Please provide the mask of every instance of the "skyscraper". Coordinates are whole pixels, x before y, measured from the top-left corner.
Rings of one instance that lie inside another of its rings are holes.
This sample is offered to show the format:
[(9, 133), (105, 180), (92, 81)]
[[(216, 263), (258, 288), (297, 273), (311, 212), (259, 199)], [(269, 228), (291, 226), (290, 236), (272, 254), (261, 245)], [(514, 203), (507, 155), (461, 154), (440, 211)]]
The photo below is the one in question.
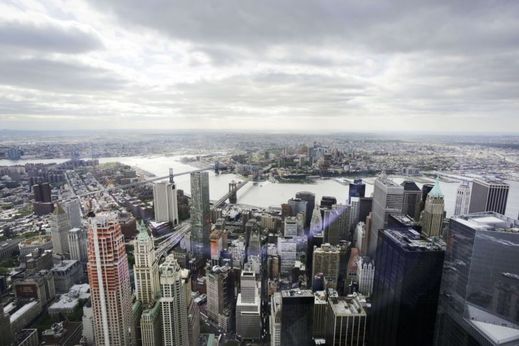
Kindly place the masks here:
[(422, 218), (421, 219), (422, 227), (422, 231), (425, 235), (429, 237), (434, 236), (441, 236), (443, 224), (444, 214), (444, 196), (440, 189), (439, 180), (437, 179), (433, 189), (429, 192), (425, 202), (425, 204)]
[(373, 203), (373, 207), (372, 222), (370, 231), (368, 249), (368, 254), (374, 258), (376, 252), (378, 241), (378, 231), (386, 226), (388, 215), (392, 213), (399, 214), (402, 212), (403, 203), (404, 187), (395, 183), (384, 174), (383, 174), (375, 180)]
[(88, 234), (88, 277), (90, 286), (92, 306), (94, 318), (95, 339), (96, 345), (132, 345), (134, 336), (132, 316), (132, 299), (128, 263), (124, 241), (120, 226), (108, 215), (95, 216), (90, 214), (90, 224)]
[(469, 212), (470, 203), (471, 185), (470, 181), (463, 181), (460, 185), (457, 190), (456, 201), (454, 213), (455, 216), (468, 214)]
[(346, 297), (330, 297), (328, 300), (328, 310), (326, 326), (327, 327), (326, 336), (327, 345), (337, 346), (350, 345), (364, 345), (366, 337), (366, 326), (367, 314), (360, 302), (357, 296), (350, 296)]
[(403, 182), (402, 181), (401, 185), (404, 189), (402, 213), (411, 217), (414, 218), (415, 216), (421, 200), (421, 191), (414, 181), (407, 180)]
[(491, 211), (505, 215), (509, 190), (509, 185), (501, 181), (495, 180), (481, 180), (477, 179), (473, 181), (470, 199), (469, 213)]
[(209, 242), (210, 230), (210, 212), (209, 189), (209, 176), (207, 172), (193, 172), (191, 175), (191, 192), (192, 196), (191, 201), (191, 209), (190, 211), (192, 227), (191, 232), (191, 245), (194, 256), (199, 260), (203, 261), (206, 259), (210, 258), (210, 246)]
[(81, 204), (79, 199), (78, 198), (74, 198), (65, 201), (61, 204), (66, 213), (69, 219), (70, 226), (73, 228), (80, 228), (82, 227), (81, 216)]
[(189, 344), (188, 325), (186, 288), (185, 283), (182, 277), (182, 270), (173, 255), (169, 255), (166, 259), (164, 263), (160, 265), (160, 284), (162, 296), (160, 300), (162, 315), (163, 345), (168, 346), (181, 346)]
[(518, 312), (519, 302), (519, 221), (493, 212), (482, 212), (452, 218), (446, 231), (447, 246), (443, 271), (440, 299), (436, 329), (436, 345), (455, 346), (482, 345), (519, 345), (519, 316)]
[(138, 226), (139, 232), (135, 240), (134, 247), (134, 256), (135, 260), (134, 271), (136, 291), (137, 298), (143, 305), (146, 309), (152, 307), (160, 292), (159, 279), (158, 264), (153, 241), (148, 233), (147, 228), (142, 221)]
[(351, 202), (351, 197), (356, 197), (360, 198), (361, 197), (365, 197), (365, 185), (362, 180), (363, 179), (354, 179), (354, 182), (349, 184), (348, 200), (348, 204), (352, 203)]
[(314, 296), (311, 290), (303, 290), (294, 289), (290, 290), (285, 290), (281, 291), (281, 326), (280, 345), (299, 346), (309, 346), (313, 344), (312, 338), (313, 324), (313, 320)]
[(162, 340), (162, 332), (161, 328), (162, 324), (161, 307), (159, 300), (151, 308), (144, 309), (141, 315), (140, 325), (142, 344), (142, 346), (159, 346), (163, 345)]
[(341, 240), (348, 240), (350, 236), (350, 232), (349, 232), (351, 212), (351, 206), (339, 204), (334, 204), (331, 209), (325, 209), (324, 212), (323, 222), (324, 234), (324, 242), (329, 243), (333, 245), (338, 245)]
[(232, 269), (226, 265), (224, 266), (215, 266), (211, 268), (208, 267), (206, 275), (207, 277), (207, 313), (210, 319), (218, 323), (220, 327), (225, 329), (230, 326), (223, 325), (226, 321), (230, 321), (232, 315), (235, 302), (234, 287), (234, 279), (232, 273)]
[(53, 213), (51, 220), (51, 236), (53, 247), (53, 253), (61, 255), (69, 255), (68, 233), (71, 228), (68, 216), (64, 210), (59, 203), (56, 203), (56, 207)]
[(444, 253), (442, 246), (422, 237), (419, 233), (411, 229), (407, 230), (381, 230), (378, 239), (378, 249), (376, 254), (370, 326), (370, 344), (391, 346), (402, 345), (432, 345), (434, 329)]
[(179, 223), (178, 206), (176, 185), (173, 179), (173, 175), (170, 169), (170, 178), (169, 182), (159, 182), (154, 184), (153, 188), (154, 206), (155, 220), (159, 222), (169, 222), (173, 225), (177, 225)]
[(296, 192), (296, 198), (306, 201), (306, 210), (305, 217), (306, 215), (305, 226), (305, 233), (308, 233), (308, 228), (310, 225), (311, 220), (313, 211), (315, 207), (315, 194), (311, 192), (306, 191)]
[(68, 243), (70, 255), (70, 259), (77, 260), (84, 264), (88, 261), (87, 244), (87, 232), (80, 228), (71, 228), (68, 233)]
[(340, 249), (327, 243), (320, 246), (322, 247), (314, 247), (313, 255), (312, 268), (312, 277), (314, 277), (321, 272), (326, 280), (326, 288), (330, 288), (337, 289), (337, 287), (339, 276), (340, 254)]
[(241, 274), (240, 287), (241, 291), (238, 295), (236, 306), (236, 334), (240, 336), (242, 340), (259, 339), (261, 330), (260, 298), (258, 292), (255, 273), (253, 271), (243, 270)]
[(359, 292), (365, 296), (370, 297), (372, 293), (373, 289), (373, 285), (375, 268), (373, 261), (368, 257), (360, 257), (357, 264), (357, 276), (359, 288)]

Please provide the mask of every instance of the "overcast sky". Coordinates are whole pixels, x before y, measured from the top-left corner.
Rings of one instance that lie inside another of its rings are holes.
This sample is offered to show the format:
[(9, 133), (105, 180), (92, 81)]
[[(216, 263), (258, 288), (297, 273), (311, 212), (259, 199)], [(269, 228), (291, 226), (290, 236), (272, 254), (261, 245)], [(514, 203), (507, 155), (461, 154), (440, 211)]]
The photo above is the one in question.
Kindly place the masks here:
[(174, 1), (170, 0), (20, 1), (7, 0), (0, 3), (0, 128), (21, 129), (125, 128), (146, 129), (242, 129), (300, 131), (393, 131), (398, 130), (519, 132), (519, 0), (486, 1), (414, 0), (371, 1), (241, 0)]

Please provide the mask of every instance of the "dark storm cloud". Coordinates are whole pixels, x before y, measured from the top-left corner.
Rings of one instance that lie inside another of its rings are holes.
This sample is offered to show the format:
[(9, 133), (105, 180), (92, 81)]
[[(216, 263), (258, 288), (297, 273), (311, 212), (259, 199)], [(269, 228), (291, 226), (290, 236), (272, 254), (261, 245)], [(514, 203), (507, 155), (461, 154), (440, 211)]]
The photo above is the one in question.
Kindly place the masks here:
[(96, 34), (81, 28), (77, 25), (69, 24), (59, 24), (51, 22), (39, 23), (16, 21), (5, 21), (0, 23), (0, 46), (9, 47), (17, 49), (45, 51), (46, 52), (73, 53), (80, 53), (103, 48), (102, 42)]

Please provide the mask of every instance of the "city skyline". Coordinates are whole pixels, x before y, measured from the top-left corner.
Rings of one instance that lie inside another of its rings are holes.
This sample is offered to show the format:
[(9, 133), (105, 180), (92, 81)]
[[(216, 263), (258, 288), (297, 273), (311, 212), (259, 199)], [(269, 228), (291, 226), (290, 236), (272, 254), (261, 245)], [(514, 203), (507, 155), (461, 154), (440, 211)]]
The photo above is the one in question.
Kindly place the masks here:
[(484, 2), (456, 3), (431, 1), (418, 3), (407, 1), (385, 4), (330, 1), (326, 3), (294, 2), (281, 5), (271, 2), (241, 4), (229, 3), (211, 7), (184, 2), (156, 2), (146, 7), (114, 1), (75, 2), (73, 7), (60, 0), (50, 1), (12, 1), (0, 5), (0, 53), (0, 117), (4, 129), (152, 129), (258, 130), (296, 132), (378, 131), (485, 132), (518, 133), (516, 77), (518, 56), (515, 37), (519, 5), (511, 2)]

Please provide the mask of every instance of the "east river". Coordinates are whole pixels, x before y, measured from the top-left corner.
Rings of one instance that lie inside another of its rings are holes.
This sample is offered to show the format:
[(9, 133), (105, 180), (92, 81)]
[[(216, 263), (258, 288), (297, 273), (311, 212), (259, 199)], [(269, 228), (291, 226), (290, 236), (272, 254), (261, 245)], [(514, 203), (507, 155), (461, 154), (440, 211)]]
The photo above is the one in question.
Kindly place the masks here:
[[(300, 191), (310, 191), (314, 193), (318, 202), (322, 196), (335, 196), (339, 202), (345, 203), (348, 193), (348, 186), (340, 183), (333, 179), (317, 180), (313, 183), (301, 184), (274, 183), (267, 181), (255, 184), (251, 182), (238, 191), (238, 203), (260, 207), (279, 206)], [(191, 165), (180, 162), (180, 156), (137, 156), (135, 157), (121, 157), (99, 158), (99, 163), (114, 162), (120, 162), (127, 165), (134, 166), (158, 176), (164, 176), (168, 174), (169, 168), (173, 168), (175, 173), (179, 173), (199, 169)], [(224, 174), (216, 175), (210, 170), (210, 200), (216, 200), (227, 192), (229, 182), (242, 180), (243, 178), (234, 174)], [(519, 182), (513, 181), (506, 181), (510, 186), (506, 215), (517, 219), (519, 212)], [(445, 206), (448, 216), (452, 215), (454, 210), (457, 190), (460, 182), (441, 182), (440, 187), (445, 196)], [(27, 163), (58, 163), (66, 161), (65, 159), (36, 159), (34, 160), (22, 160), (16, 161), (0, 160), (0, 166), (15, 165), (23, 165)], [(189, 193), (190, 189), (190, 179), (188, 174), (174, 178), (178, 187)], [(373, 191), (373, 185), (374, 177), (366, 177), (366, 195), (370, 196)], [(391, 176), (395, 182), (400, 183), (405, 179), (400, 176)], [(421, 188), (422, 183), (416, 183)]]

